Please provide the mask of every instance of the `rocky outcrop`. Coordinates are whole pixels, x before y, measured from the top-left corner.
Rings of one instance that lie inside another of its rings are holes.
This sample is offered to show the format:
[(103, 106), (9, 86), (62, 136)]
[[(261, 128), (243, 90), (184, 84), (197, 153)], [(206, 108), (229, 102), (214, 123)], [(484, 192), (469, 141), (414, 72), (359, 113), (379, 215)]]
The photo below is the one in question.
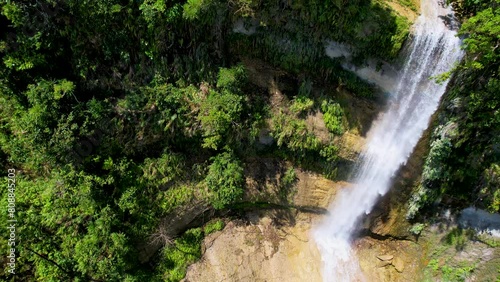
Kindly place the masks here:
[(350, 186), (348, 182), (341, 181), (337, 182), (327, 179), (317, 174), (310, 172), (301, 170), (297, 170), (297, 176), (298, 180), (295, 188), (296, 192), (292, 202), (296, 205), (303, 206), (310, 206), (328, 208), (328, 206), (332, 201), (339, 189)]
[(364, 237), (356, 241), (355, 247), (359, 260), (361, 269), (365, 276), (366, 281), (389, 282), (399, 281), (403, 282), (412, 281), (419, 281), (419, 274), (424, 265), (424, 261), (420, 260), (422, 249), (417, 243), (411, 241), (391, 240), (382, 241), (368, 237)]
[(214, 233), (204, 240), (205, 251), (202, 259), (189, 267), (185, 282), (200, 282), (231, 281), (245, 282), (264, 281), (270, 282), (275, 281), (299, 282), (304, 281), (321, 281), (320, 268), (321, 267), (319, 254), (314, 243), (310, 241), (309, 234), (311, 224), (317, 216), (307, 214), (299, 214), (294, 217), (295, 224), (283, 226), (283, 222), (276, 222), (284, 219), (283, 215), (274, 213), (265, 215), (257, 214), (250, 214), (247, 222), (235, 221), (229, 223), (223, 231)]

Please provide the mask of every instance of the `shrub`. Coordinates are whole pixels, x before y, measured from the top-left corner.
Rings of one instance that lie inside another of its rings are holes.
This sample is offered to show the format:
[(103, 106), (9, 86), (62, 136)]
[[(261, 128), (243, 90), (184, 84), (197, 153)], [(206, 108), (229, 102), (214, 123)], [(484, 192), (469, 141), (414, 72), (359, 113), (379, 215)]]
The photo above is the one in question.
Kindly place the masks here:
[(211, 203), (215, 209), (221, 209), (241, 199), (243, 195), (243, 184), (244, 180), (243, 173), (243, 169), (239, 161), (229, 152), (224, 152), (211, 159), (212, 163), (209, 167), (208, 176), (204, 179), (211, 193)]
[(224, 221), (220, 220), (216, 220), (210, 222), (205, 225), (204, 230), (205, 235), (208, 235), (212, 233), (217, 231), (221, 231), (225, 226)]
[(180, 281), (185, 277), (187, 268), (188, 265), (194, 262), (201, 257), (201, 242), (203, 238), (203, 231), (199, 228), (195, 228), (187, 231), (179, 238), (175, 240), (174, 246), (171, 246), (164, 249), (163, 253), (166, 261), (164, 267), (166, 268), (163, 274), (163, 280), (169, 282)]
[(223, 89), (227, 89), (237, 93), (246, 81), (247, 75), (244, 66), (240, 64), (231, 68), (220, 68), (219, 70), (217, 82), (217, 87)]
[(458, 250), (462, 250), (465, 246), (468, 240), (469, 240), (475, 235), (474, 231), (469, 229), (465, 230), (460, 228), (454, 228), (444, 237), (443, 238), (444, 243), (454, 246)]
[(483, 186), (480, 192), (480, 196), (484, 197), (487, 204), (488, 210), (491, 212), (499, 212), (500, 210), (500, 164), (493, 163), (490, 167), (483, 172)]
[(338, 158), (338, 154), (339, 150), (338, 147), (333, 144), (331, 144), (321, 149), (320, 154), (323, 157), (329, 162), (333, 162), (337, 160)]
[(301, 84), (299, 88), (298, 93), (299, 96), (303, 96), (307, 97), (311, 94), (312, 90), (312, 88), (313, 84), (312, 84), (311, 80), (305, 79)]
[(297, 178), (297, 176), (293, 167), (290, 167), (285, 173), (282, 178), (282, 183), (285, 187), (289, 186), (295, 182)]
[(299, 95), (294, 98), (294, 99), (290, 107), (290, 111), (295, 114), (301, 114), (301, 113), (309, 111), (314, 105), (314, 101), (311, 99), (303, 95)]
[(315, 151), (319, 149), (321, 144), (319, 139), (313, 134), (308, 131), (305, 121), (288, 116), (282, 113), (279, 113), (272, 118), (273, 128), (272, 135), (277, 141), (278, 146), (286, 145), (288, 149), (301, 155), (304, 155), (307, 150)]
[(344, 130), (342, 122), (343, 117), (344, 113), (341, 107), (338, 103), (333, 103), (326, 100), (322, 104), (321, 108), (324, 116), (323, 116), (325, 124), (329, 131), (334, 134), (341, 135)]
[(451, 151), (451, 147), (452, 145), (450, 139), (444, 138), (435, 140), (431, 145), (431, 148), (428, 156), (425, 161), (424, 168), (422, 175), (423, 182), (436, 180), (439, 179), (445, 179), (448, 177), (445, 163), (444, 162), (449, 155)]
[(184, 4), (183, 9), (183, 16), (185, 19), (192, 20), (196, 19), (199, 15), (201, 10), (203, 9), (204, 1), (202, 0), (189, 0)]
[(413, 225), (412, 226), (409, 230), (411, 233), (417, 236), (421, 234), (421, 233), (425, 227), (425, 224), (421, 223), (417, 223)]
[(200, 111), (198, 115), (198, 120), (200, 121), (204, 136), (204, 140), (203, 147), (207, 148), (218, 149), (223, 139), (231, 130), (235, 122), (239, 121), (241, 113), (243, 107), (242, 102), (242, 97), (231, 92), (229, 90), (223, 89), (220, 93), (211, 90), (206, 100), (203, 101), (200, 106)]

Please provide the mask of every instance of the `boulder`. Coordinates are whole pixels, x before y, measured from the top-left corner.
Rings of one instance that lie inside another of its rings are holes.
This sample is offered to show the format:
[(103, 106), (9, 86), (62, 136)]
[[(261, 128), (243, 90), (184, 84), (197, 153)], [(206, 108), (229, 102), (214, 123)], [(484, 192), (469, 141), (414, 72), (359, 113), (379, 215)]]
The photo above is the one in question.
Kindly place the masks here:
[(393, 259), (394, 257), (393, 255), (389, 255), (385, 254), (387, 255), (378, 255), (377, 258), (382, 261), (389, 261)]

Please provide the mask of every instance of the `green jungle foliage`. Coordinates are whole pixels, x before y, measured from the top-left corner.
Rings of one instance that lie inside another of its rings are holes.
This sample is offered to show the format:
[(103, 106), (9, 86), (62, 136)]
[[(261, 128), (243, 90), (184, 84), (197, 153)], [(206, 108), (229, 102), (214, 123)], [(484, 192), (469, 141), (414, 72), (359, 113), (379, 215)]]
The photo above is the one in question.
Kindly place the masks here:
[(213, 194), (211, 201), (213, 208), (220, 209), (236, 201), (240, 200), (244, 192), (243, 187), (244, 178), (243, 177), (243, 169), (240, 164), (231, 153), (224, 152), (211, 159), (214, 161), (209, 167), (209, 170), (205, 180), (209, 189)]
[(373, 91), (370, 86), (352, 74), (343, 70), (340, 66), (338, 59), (331, 59), (324, 54), (325, 42), (332, 40), (345, 43), (353, 47), (354, 54), (357, 62), (361, 64), (365, 58), (374, 57), (389, 61), (395, 59), (409, 33), (410, 24), (406, 18), (396, 14), (382, 1), (361, 0), (351, 1), (267, 1), (247, 0), (248, 5), (243, 5), (249, 20), (244, 23), (256, 26), (256, 32), (251, 35), (233, 34), (231, 48), (238, 50), (248, 56), (258, 57), (294, 74), (306, 73), (322, 80), (345, 85), (347, 89), (362, 97), (372, 97)]
[[(16, 168), (16, 215), (22, 243), (16, 247), (17, 265), (15, 277), (5, 272), (0, 275), (2, 281), (177, 281), (184, 276), (187, 265), (201, 257), (200, 243), (204, 235), (223, 227), (223, 223), (217, 223), (202, 230), (182, 228), (158, 234), (161, 221), (188, 207), (206, 204), (214, 209), (229, 209), (243, 199), (245, 190), (244, 158), (255, 153), (258, 133), (266, 124), (266, 119), (273, 120), (276, 153), (271, 152), (274, 158), (297, 159), (313, 154), (332, 169), (338, 152), (336, 146), (323, 144), (306, 127), (304, 117), (318, 106), (312, 94), (312, 80), (307, 80), (297, 89), (290, 109), (271, 117), (268, 103), (248, 80), (246, 68), (237, 62), (242, 55), (271, 61), (294, 73), (311, 70), (323, 52), (318, 36), (323, 32), (334, 39), (358, 39), (361, 23), (374, 15), (378, 15), (367, 46), (371, 46), (387, 31), (394, 33), (399, 29), (394, 16), (379, 5), (364, 0), (359, 9), (354, 5), (315, 3), (311, 6), (298, 2), (283, 8), (279, 2), (194, 0), (184, 1), (145, 0), (139, 1), (98, 0), (94, 1), (64, 1), (50, 0), (33, 2), (1, 0), (0, 5), (0, 157), (2, 169)], [(374, 89), (324, 56), (319, 62), (322, 75), (361, 96), (370, 97)], [(250, 17), (268, 23), (266, 44), (249, 53), (258, 37), (239, 38), (232, 31), (233, 23), (240, 17)], [(263, 51), (278, 43), (276, 35), (286, 29), (291, 40), (305, 44), (300, 52), (294, 46), (262, 57)], [(153, 233), (163, 238), (160, 248), (144, 261), (141, 247), (153, 240)], [(404, 38), (395, 38), (393, 43), (386, 37), (380, 46), (395, 46), (362, 51), (369, 55), (385, 55), (374, 50), (396, 50)], [(330, 31), (349, 26), (360, 18), (347, 37)], [(310, 29), (300, 30), (300, 26), (318, 25), (310, 44), (305, 36)], [(287, 192), (296, 178), (291, 171), (282, 179)], [(271, 21), (276, 14), (290, 19), (291, 27)], [(6, 254), (8, 245), (5, 237), (0, 237), (0, 252)], [(0, 190), (1, 202), (7, 206), (7, 190)], [(7, 214), (2, 213), (0, 226), (6, 227)]]
[(322, 107), (324, 121), (326, 126), (330, 132), (337, 135), (341, 135), (344, 131), (342, 121), (344, 113), (341, 107), (338, 103), (333, 103), (326, 100), (322, 102), (321, 109)]

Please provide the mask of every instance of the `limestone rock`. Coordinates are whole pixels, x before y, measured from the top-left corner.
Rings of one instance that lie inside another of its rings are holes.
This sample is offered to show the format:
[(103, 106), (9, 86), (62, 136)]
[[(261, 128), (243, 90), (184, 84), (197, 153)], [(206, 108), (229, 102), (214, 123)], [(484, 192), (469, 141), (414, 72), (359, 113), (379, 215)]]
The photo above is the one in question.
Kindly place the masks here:
[(300, 214), (296, 217), (295, 225), (276, 227), (275, 222), (278, 218), (261, 217), (251, 223), (243, 221), (227, 225), (224, 230), (217, 234), (217, 238), (212, 238), (215, 233), (204, 239), (205, 251), (203, 258), (190, 266), (183, 282), (205, 282), (224, 281), (231, 282), (235, 281), (242, 282), (268, 281), (273, 282), (285, 281), (287, 282), (322, 281), (321, 274), (321, 257), (310, 235), (310, 231), (313, 221), (318, 219), (318, 215)]
[(378, 255), (377, 258), (382, 261), (389, 261), (393, 259), (395, 257), (392, 255)]
[[(359, 264), (366, 281), (383, 282), (392, 282), (399, 281), (403, 282), (422, 281), (421, 276), (425, 267), (424, 260), (418, 259), (421, 258), (423, 249), (421, 245), (408, 240), (379, 240), (369, 237), (365, 237), (357, 240), (355, 245), (357, 257), (359, 258)], [(384, 261), (377, 257), (384, 255), (394, 255), (391, 260)], [(396, 261), (401, 259), (401, 263)], [(484, 280), (476, 280), (479, 281), (486, 281)]]
[(381, 268), (383, 267), (387, 267), (385, 266), (391, 265), (391, 261), (380, 261), (377, 263), (377, 267)]
[(393, 265), (398, 272), (401, 273), (403, 272), (405, 267), (404, 262), (401, 258), (397, 257), (392, 261), (392, 263)]
[(312, 172), (301, 170), (296, 170), (296, 173), (298, 180), (295, 187), (296, 191), (293, 200), (294, 205), (301, 206), (327, 208), (339, 190), (349, 187), (352, 184), (342, 181), (335, 182), (325, 178), (318, 174)]

